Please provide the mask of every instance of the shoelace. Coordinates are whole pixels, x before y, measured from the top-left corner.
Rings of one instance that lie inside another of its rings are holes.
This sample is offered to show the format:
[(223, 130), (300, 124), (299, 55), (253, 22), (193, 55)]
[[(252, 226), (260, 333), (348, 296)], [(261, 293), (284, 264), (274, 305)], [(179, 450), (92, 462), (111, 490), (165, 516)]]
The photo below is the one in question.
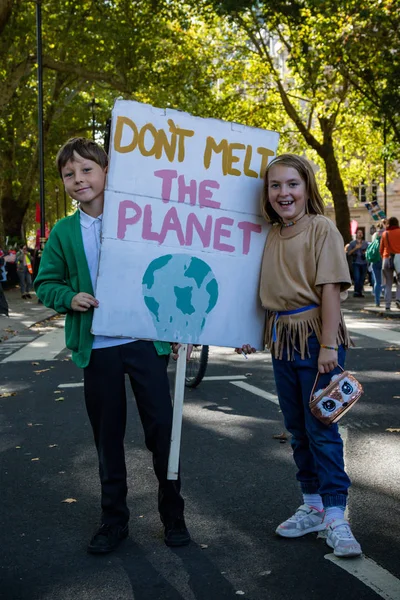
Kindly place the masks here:
[(108, 524), (102, 524), (99, 529), (97, 533), (97, 535), (101, 535), (108, 536), (109, 533), (111, 529), (111, 526)]
[(304, 516), (308, 514), (308, 511), (307, 511), (303, 509), (298, 509), (294, 515), (287, 520), (291, 521), (296, 522), (303, 518)]
[(343, 524), (339, 526), (335, 528), (334, 527), (334, 532), (337, 533), (338, 537), (342, 540), (349, 540), (353, 541), (354, 537), (349, 526), (350, 525)]

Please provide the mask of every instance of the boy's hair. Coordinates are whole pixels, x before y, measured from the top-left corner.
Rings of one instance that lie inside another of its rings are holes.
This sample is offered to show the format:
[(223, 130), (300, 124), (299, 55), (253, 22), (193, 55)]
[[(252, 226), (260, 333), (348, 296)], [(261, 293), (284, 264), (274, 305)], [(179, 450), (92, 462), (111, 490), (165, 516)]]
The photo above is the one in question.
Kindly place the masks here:
[(394, 227), (393, 226), (397, 227), (399, 226), (399, 222), (397, 218), (395, 217), (390, 217), (388, 220), (388, 226)]
[(60, 176), (62, 176), (61, 171), (68, 161), (74, 160), (74, 152), (75, 152), (84, 159), (88, 159), (94, 161), (104, 169), (108, 164), (108, 156), (102, 147), (92, 140), (81, 137), (76, 137), (68, 140), (59, 150), (56, 157), (56, 165)]
[(308, 196), (306, 203), (306, 214), (324, 214), (324, 204), (318, 189), (313, 169), (309, 161), (304, 158), (297, 155), (287, 153), (276, 157), (269, 163), (265, 171), (263, 191), (261, 201), (261, 210), (262, 214), (267, 221), (271, 223), (282, 223), (282, 219), (271, 206), (268, 196), (268, 174), (271, 167), (277, 165), (282, 165), (288, 167), (294, 168), (298, 173), (305, 184), (306, 192)]

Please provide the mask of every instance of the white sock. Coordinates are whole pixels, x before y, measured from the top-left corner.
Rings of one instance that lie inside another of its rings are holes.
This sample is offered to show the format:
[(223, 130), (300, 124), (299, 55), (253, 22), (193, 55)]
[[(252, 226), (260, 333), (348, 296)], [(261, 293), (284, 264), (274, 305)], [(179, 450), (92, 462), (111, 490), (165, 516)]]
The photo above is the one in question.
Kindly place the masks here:
[(323, 511), (324, 509), (322, 499), (320, 495), (318, 494), (303, 494), (303, 503), (314, 508), (318, 510), (319, 511)]
[(339, 519), (344, 519), (345, 508), (344, 507), (332, 506), (334, 507), (330, 507), (326, 508), (325, 519), (325, 523), (330, 523), (334, 520)]

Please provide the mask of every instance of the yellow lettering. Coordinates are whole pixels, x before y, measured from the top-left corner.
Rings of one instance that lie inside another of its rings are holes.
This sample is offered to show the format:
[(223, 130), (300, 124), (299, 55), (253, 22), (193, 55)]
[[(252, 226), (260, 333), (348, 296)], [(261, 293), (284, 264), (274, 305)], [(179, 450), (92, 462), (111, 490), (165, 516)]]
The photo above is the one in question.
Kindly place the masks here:
[(260, 147), (258, 148), (257, 149), (257, 153), (261, 155), (262, 157), (261, 165), (259, 175), (260, 178), (264, 178), (265, 170), (267, 166), (269, 157), (274, 155), (273, 151), (266, 148)]
[(244, 162), (244, 167), (243, 171), (246, 176), (254, 178), (258, 178), (258, 173), (250, 168), (252, 156), (252, 146), (248, 145), (246, 149), (246, 152)]
[(230, 143), (228, 150), (228, 169), (227, 171), (229, 175), (237, 176), (241, 176), (241, 171), (233, 167), (233, 163), (236, 163), (240, 161), (240, 157), (233, 155), (233, 150), (241, 150), (245, 149), (245, 145), (240, 143)]
[(178, 137), (178, 162), (183, 162), (185, 158), (185, 137), (192, 137), (194, 134), (194, 130), (190, 130), (181, 128), (174, 123), (172, 119), (169, 119), (168, 122), (170, 128), (170, 132)]
[(228, 154), (229, 150), (228, 145), (228, 141), (224, 138), (218, 145), (215, 141), (213, 137), (209, 136), (206, 141), (206, 147), (204, 153), (204, 166), (207, 170), (210, 167), (212, 155), (212, 151), (218, 153), (222, 152), (222, 170), (224, 176), (228, 173)]
[(172, 140), (168, 141), (167, 136), (164, 130), (160, 129), (158, 132), (158, 137), (156, 145), (156, 151), (155, 155), (156, 159), (160, 159), (164, 150), (167, 158), (171, 163), (174, 161), (176, 149), (177, 142), (177, 138), (176, 134), (171, 134), (171, 139)]
[[(132, 151), (137, 147), (138, 130), (136, 124), (130, 119), (126, 117), (122, 116), (118, 116), (116, 126), (114, 140), (114, 149), (118, 152), (123, 153), (127, 153)], [(132, 141), (128, 145), (122, 146), (122, 139), (123, 129), (125, 125), (131, 128), (133, 135)]]
[[(156, 149), (158, 138), (158, 132), (154, 125), (150, 123), (146, 123), (141, 129), (139, 134), (139, 138), (138, 142), (140, 151), (143, 156), (151, 156), (156, 154)], [(153, 143), (151, 149), (147, 150), (145, 146), (145, 137), (147, 132), (151, 133), (153, 137)]]

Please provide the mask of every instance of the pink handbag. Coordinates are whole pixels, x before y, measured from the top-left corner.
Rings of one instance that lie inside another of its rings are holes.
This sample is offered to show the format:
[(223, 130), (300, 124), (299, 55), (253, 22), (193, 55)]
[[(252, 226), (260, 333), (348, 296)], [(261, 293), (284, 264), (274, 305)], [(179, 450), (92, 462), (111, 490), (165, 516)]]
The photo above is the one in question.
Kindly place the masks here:
[(314, 393), (317, 384), (321, 373), (317, 374), (310, 397), (309, 407), (313, 415), (323, 423), (328, 426), (338, 421), (359, 399), (363, 393), (362, 385), (358, 382), (356, 378), (347, 371), (344, 370), (339, 366), (343, 373), (334, 375), (327, 387)]

